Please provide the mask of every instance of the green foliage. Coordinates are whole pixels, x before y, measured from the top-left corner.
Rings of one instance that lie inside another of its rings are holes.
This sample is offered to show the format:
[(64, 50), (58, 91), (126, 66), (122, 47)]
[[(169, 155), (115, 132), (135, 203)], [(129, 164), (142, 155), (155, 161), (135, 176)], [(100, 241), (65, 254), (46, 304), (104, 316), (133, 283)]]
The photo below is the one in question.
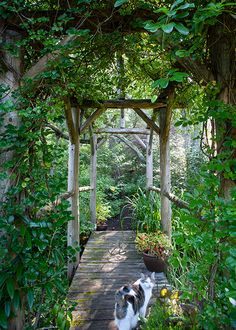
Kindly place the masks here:
[(195, 323), (194, 325), (194, 320), (190, 317), (183, 315), (183, 312), (177, 308), (175, 301), (175, 305), (170, 303), (169, 304), (163, 303), (158, 299), (151, 309), (151, 312), (147, 321), (141, 327), (142, 330), (154, 330), (152, 329), (161, 330), (181, 330), (187, 328), (194, 330), (201, 329)]
[(110, 217), (111, 213), (111, 208), (108, 202), (106, 202), (106, 203), (100, 200), (97, 200), (96, 209), (96, 219), (97, 225), (99, 225), (104, 224), (109, 217)]
[[(1, 146), (14, 150), (13, 159), (6, 161), (2, 166), (2, 178), (8, 186), (10, 181), (14, 183), (8, 190), (5, 199), (1, 200), (1, 236), (0, 249), (1, 253), (0, 272), (0, 295), (2, 311), (1, 318), (1, 328), (7, 328), (9, 318), (12, 318), (19, 308), (24, 309), (28, 320), (34, 320), (37, 313), (39, 324), (47, 326), (55, 321), (50, 317), (50, 311), (55, 302), (64, 299), (68, 286), (66, 265), (68, 260), (74, 257), (76, 246), (67, 250), (66, 234), (67, 222), (72, 218), (68, 209), (68, 202), (64, 201), (49, 213), (45, 213), (38, 217), (37, 212), (45, 205), (55, 200), (59, 192), (66, 190), (66, 177), (62, 173), (63, 158), (58, 158), (62, 147), (55, 138), (49, 135), (45, 125), (45, 117), (47, 113), (47, 103), (42, 104), (38, 99), (33, 106), (22, 107), (18, 113), (20, 125), (18, 127), (10, 124), (6, 126), (1, 135)], [(1, 110), (7, 112), (14, 110), (14, 104), (3, 105)], [(48, 116), (57, 117), (57, 108), (54, 107), (55, 113)]]
[(138, 251), (143, 252), (144, 252), (151, 255), (156, 256), (161, 259), (166, 260), (167, 258), (170, 254), (172, 249), (170, 240), (167, 235), (166, 235), (160, 231), (153, 231), (155, 232), (143, 233), (137, 233), (135, 241), (136, 245)]
[(141, 232), (145, 232), (149, 233), (154, 232), (160, 228), (160, 202), (159, 197), (156, 193), (143, 191), (140, 188), (137, 193), (130, 198), (128, 198), (128, 205), (132, 208), (133, 212), (133, 227), (136, 231)]
[(233, 249), (235, 242), (236, 228), (235, 223), (236, 197), (235, 192), (232, 192), (232, 201), (226, 201), (218, 196), (219, 186), (219, 180), (215, 175), (207, 172), (201, 172), (201, 178), (197, 178), (195, 185), (195, 189), (188, 196), (192, 212), (182, 211), (175, 218), (175, 223), (176, 229), (173, 234), (173, 241), (176, 246), (176, 250), (170, 258), (170, 263), (172, 270), (171, 277), (177, 287), (183, 289), (183, 296), (193, 302), (198, 304), (200, 301), (203, 306), (201, 313), (198, 316), (198, 322), (205, 329), (212, 329), (216, 327), (220, 329), (224, 326), (229, 326), (230, 319), (234, 323), (233, 306), (230, 304), (229, 297), (235, 298), (235, 261)]

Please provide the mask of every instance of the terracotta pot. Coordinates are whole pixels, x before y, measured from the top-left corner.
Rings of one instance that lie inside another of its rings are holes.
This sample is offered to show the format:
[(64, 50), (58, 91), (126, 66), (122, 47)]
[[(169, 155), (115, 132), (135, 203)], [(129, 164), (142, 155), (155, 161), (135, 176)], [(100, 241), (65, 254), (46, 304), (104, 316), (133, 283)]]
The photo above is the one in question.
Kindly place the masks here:
[(161, 259), (156, 256), (150, 255), (144, 252), (143, 253), (143, 260), (146, 267), (150, 272), (155, 272), (159, 273), (162, 272), (166, 272), (167, 268), (167, 262)]
[(97, 231), (106, 231), (108, 227), (108, 225), (106, 224), (98, 224), (96, 228)]

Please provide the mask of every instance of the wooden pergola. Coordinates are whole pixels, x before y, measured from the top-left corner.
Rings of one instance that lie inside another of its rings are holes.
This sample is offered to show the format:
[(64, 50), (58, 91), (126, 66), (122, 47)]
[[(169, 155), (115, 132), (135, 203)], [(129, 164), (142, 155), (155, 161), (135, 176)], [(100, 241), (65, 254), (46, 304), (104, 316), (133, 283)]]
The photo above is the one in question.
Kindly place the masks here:
[[(149, 100), (125, 100), (121, 99), (96, 102), (87, 100), (80, 104), (73, 98), (64, 98), (65, 108), (65, 114), (68, 130), (68, 135), (63, 133), (58, 130), (57, 134), (62, 134), (69, 142), (68, 179), (68, 191), (58, 197), (56, 201), (38, 211), (37, 216), (57, 205), (63, 199), (70, 199), (71, 207), (71, 211), (74, 219), (68, 223), (68, 245), (73, 246), (79, 242), (79, 193), (83, 191), (90, 191), (91, 196), (90, 201), (91, 221), (95, 223), (96, 213), (96, 171), (97, 135), (102, 133), (111, 134), (145, 134), (148, 138), (148, 145), (146, 146), (147, 180), (147, 188), (160, 192), (161, 196), (161, 218), (163, 230), (169, 235), (171, 235), (171, 211), (170, 200), (178, 203), (178, 199), (170, 193), (170, 171), (169, 140), (170, 124), (172, 109), (173, 90), (171, 88), (166, 96), (159, 98), (154, 104)], [(7, 68), (6, 72), (0, 75), (1, 82), (8, 81), (11, 92), (4, 98), (14, 99), (12, 92), (21, 85), (24, 85), (24, 79), (28, 79), (33, 81), (34, 86), (38, 86), (40, 80), (40, 76), (48, 67), (51, 61), (55, 61), (62, 55), (57, 50), (43, 56), (30, 68), (26, 72), (22, 72), (23, 64), (23, 57), (15, 58), (5, 49), (3, 53), (5, 63)], [(118, 26), (121, 33), (131, 33), (134, 31), (143, 31), (143, 27), (135, 29), (132, 25), (136, 18), (149, 19), (157, 16), (149, 12), (139, 11), (132, 16), (129, 22), (128, 16), (124, 17), (117, 12), (114, 16), (112, 6), (106, 14), (102, 13), (92, 15), (89, 19), (85, 19), (79, 28), (89, 28), (96, 31), (96, 26), (101, 25), (101, 32), (108, 33), (115, 31)], [(104, 128), (92, 133), (92, 125), (97, 118), (103, 114), (106, 109), (121, 109), (124, 113), (126, 109), (133, 109), (143, 120), (147, 125), (147, 129), (125, 128), (123, 119), (120, 127), (116, 128)], [(79, 187), (79, 158), (81, 138), (85, 131), (90, 130), (91, 138), (91, 181), (89, 187)], [(160, 188), (153, 187), (152, 170), (152, 139), (154, 133), (159, 135), (160, 145)], [(19, 15), (13, 15), (4, 22), (4, 40), (12, 44), (21, 39), (24, 32), (20, 28), (18, 23)], [(20, 121), (17, 112), (5, 114), (5, 122), (18, 126)], [(65, 36), (61, 40), (60, 45), (66, 45), (76, 39), (76, 36)], [(90, 117), (83, 121), (81, 118), (82, 109), (86, 111), (88, 108), (94, 110)], [(77, 253), (76, 262), (69, 265), (69, 277), (79, 262), (79, 253)], [(11, 158), (14, 151), (7, 151), (7, 158)], [(75, 21), (70, 21), (71, 26), (75, 25), (79, 18)], [(32, 13), (24, 13), (24, 15), (31, 17)], [(152, 114), (148, 115), (145, 110), (149, 109)], [(53, 17), (52, 13), (48, 13), (49, 17)], [(159, 117), (159, 127), (157, 123), (157, 117)], [(5, 190), (5, 180), (2, 184)], [(97, 25), (95, 23), (98, 18)], [(53, 127), (55, 131), (58, 129)]]
[[(77, 104), (75, 99), (66, 99), (65, 106), (66, 119), (69, 135), (68, 178), (68, 192), (65, 198), (70, 198), (71, 208), (73, 219), (68, 224), (68, 246), (74, 246), (79, 240), (79, 194), (83, 191), (90, 191), (90, 207), (91, 223), (96, 224), (96, 171), (98, 142), (97, 135), (102, 133), (107, 134), (135, 134), (137, 137), (140, 133), (147, 137), (146, 154), (146, 190), (152, 190), (159, 191), (161, 196), (161, 221), (163, 230), (171, 237), (171, 206), (169, 197), (170, 193), (170, 161), (169, 140), (170, 126), (172, 111), (172, 106), (173, 90), (171, 90), (165, 100), (159, 101), (152, 103), (151, 100), (132, 100), (134, 99), (126, 100), (109, 100), (97, 102), (85, 100), (82, 104)], [(89, 129), (90, 137), (91, 151), (90, 174), (90, 186), (84, 187), (79, 187), (79, 159), (81, 135), (85, 133)], [(120, 127), (114, 128), (103, 128), (93, 131), (92, 124), (108, 109), (116, 109), (121, 111), (121, 116)], [(160, 147), (160, 188), (153, 187), (153, 134), (159, 135)], [(125, 109), (133, 109), (142, 119), (146, 124), (148, 128), (126, 128), (124, 117)], [(68, 275), (70, 278), (79, 262), (79, 252), (75, 262), (69, 265)], [(86, 120), (82, 121), (81, 112), (89, 108), (95, 109), (92, 113)], [(145, 112), (144, 109), (150, 110), (150, 115)], [(156, 121), (159, 116), (159, 127)]]

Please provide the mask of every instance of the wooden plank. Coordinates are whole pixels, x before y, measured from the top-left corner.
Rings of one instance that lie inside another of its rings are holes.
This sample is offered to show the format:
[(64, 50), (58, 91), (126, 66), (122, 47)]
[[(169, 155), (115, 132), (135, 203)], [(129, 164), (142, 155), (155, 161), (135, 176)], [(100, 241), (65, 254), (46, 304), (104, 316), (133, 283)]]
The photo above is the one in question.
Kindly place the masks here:
[(170, 161), (170, 145), (169, 147), (170, 136), (169, 138), (172, 113), (172, 105), (174, 96), (173, 92), (169, 92), (168, 105), (165, 109), (161, 109), (159, 114), (160, 126), (160, 133), (159, 137), (160, 141), (160, 177), (161, 199), (161, 218), (162, 230), (171, 238), (172, 227), (171, 224), (171, 217), (172, 213), (170, 200), (164, 195), (164, 192), (170, 193), (171, 189), (171, 184)]
[(90, 129), (90, 134), (91, 134), (90, 138), (91, 142), (91, 148), (90, 167), (90, 184), (93, 189), (90, 193), (90, 216), (92, 224), (96, 225), (96, 195), (97, 169), (97, 135), (93, 134), (92, 129)]
[(148, 190), (150, 186), (153, 186), (153, 150), (152, 146), (153, 138), (153, 130), (151, 130), (150, 135), (147, 136), (147, 140), (146, 157), (146, 189)]
[(79, 187), (78, 191), (79, 189), (79, 193), (80, 192), (90, 191), (94, 189), (90, 186), (82, 186), (84, 187)]
[(147, 123), (148, 127), (153, 129), (153, 131), (154, 131), (158, 134), (160, 134), (160, 128), (156, 125), (155, 121), (154, 121), (150, 118), (140, 109), (134, 109), (137, 114)]
[[(68, 296), (69, 301), (75, 304), (73, 315), (73, 319), (70, 330), (76, 329), (83, 330), (90, 329), (94, 330), (111, 329), (117, 330), (114, 325), (114, 297), (115, 291), (123, 285), (134, 282), (139, 278), (141, 272), (148, 273), (142, 261), (142, 256), (136, 251), (134, 241), (135, 235), (132, 231), (122, 232), (108, 231), (106, 232), (94, 232), (89, 240), (84, 252), (80, 263), (71, 285)], [(155, 296), (160, 289), (160, 285), (163, 286), (166, 282), (164, 275), (158, 275), (159, 284), (154, 291)]]
[[(73, 191), (74, 193), (70, 198), (70, 204), (71, 212), (73, 219), (68, 222), (67, 229), (67, 245), (74, 247), (79, 243), (79, 205), (79, 187), (78, 183), (79, 173), (79, 156), (80, 142), (78, 130), (79, 125), (80, 109), (70, 108), (70, 104), (66, 104), (65, 110), (67, 114), (67, 125), (69, 129), (69, 134), (70, 142), (69, 140), (68, 161), (68, 191)], [(75, 261), (68, 263), (68, 278), (71, 279), (72, 275), (77, 267), (78, 265), (80, 255), (78, 251), (75, 256)]]
[(92, 113), (92, 115), (88, 118), (87, 119), (83, 125), (81, 126), (80, 130), (80, 134), (83, 134), (88, 127), (92, 125), (92, 123), (107, 109), (101, 108), (98, 109)]
[(152, 103), (150, 99), (118, 99), (116, 100), (103, 100), (99, 101), (87, 100), (83, 101), (82, 105), (80, 106), (83, 108), (101, 108), (99, 107), (107, 108), (128, 109), (135, 109), (139, 108), (144, 109), (156, 109), (165, 108), (166, 104), (161, 102), (155, 101), (157, 102)]
[(117, 128), (101, 128), (94, 131), (98, 134), (104, 133), (111, 134), (142, 134), (146, 135), (149, 134), (149, 130), (148, 129), (138, 128), (123, 128), (125, 129)]

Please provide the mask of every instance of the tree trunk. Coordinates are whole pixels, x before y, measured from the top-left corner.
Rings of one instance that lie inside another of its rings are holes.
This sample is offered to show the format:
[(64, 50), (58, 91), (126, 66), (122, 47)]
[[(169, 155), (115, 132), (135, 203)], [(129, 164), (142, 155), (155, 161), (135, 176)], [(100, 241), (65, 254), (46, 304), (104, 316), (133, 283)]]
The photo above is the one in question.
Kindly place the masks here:
[[(0, 65), (4, 64), (1, 69), (0, 78), (0, 84), (2, 84), (9, 87), (10, 91), (1, 99), (1, 103), (8, 101), (14, 101), (12, 94), (12, 91), (19, 87), (19, 81), (21, 76), (22, 66), (22, 60), (20, 52), (18, 56), (10, 54), (9, 50), (2, 50), (0, 62)], [(8, 329), (13, 330), (21, 330), (24, 328), (25, 320), (24, 301), (24, 297), (21, 292), (21, 305), (18, 310), (14, 310), (15, 316), (10, 319), (8, 323)], [(3, 115), (3, 125), (0, 129), (0, 134), (3, 134), (7, 125), (13, 125), (19, 128), (20, 124), (20, 120), (16, 111), (12, 111)], [(2, 41), (3, 45), (15, 45), (16, 41), (20, 40), (20, 35), (14, 31), (10, 30), (5, 30), (2, 36)], [(0, 184), (0, 201), (4, 201), (6, 194), (11, 186), (15, 184), (14, 183), (11, 178), (11, 170), (8, 171), (9, 175), (6, 179), (1, 179)], [(9, 161), (13, 159), (14, 155), (14, 151), (8, 151), (0, 153), (0, 172), (3, 172), (4, 163)]]
[[(12, 55), (7, 51), (2, 51), (2, 60), (0, 60), (0, 67), (3, 62), (5, 67), (1, 68), (0, 77), (0, 84), (2, 84), (9, 87), (10, 90), (5, 97), (0, 100), (1, 104), (7, 101), (14, 101), (12, 97), (12, 91), (18, 87), (19, 87), (19, 81), (21, 74), (21, 69), (22, 65), (20, 56), (17, 57)], [(4, 123), (2, 127), (0, 127), (0, 134), (3, 134), (5, 130), (5, 126), (9, 125), (20, 126), (20, 120), (16, 111), (12, 111), (5, 114), (3, 119)], [(13, 44), (20, 38), (19, 34), (14, 32), (15, 31), (6, 30), (2, 37), (2, 43), (8, 45)], [(0, 201), (4, 200), (6, 193), (12, 184), (10, 177), (10, 170), (9, 175), (6, 179), (1, 179), (0, 184)], [(0, 153), (0, 172), (2, 172), (3, 164), (13, 158), (14, 151), (8, 151)]]
[[(228, 105), (236, 105), (236, 69), (235, 60), (236, 38), (235, 32), (236, 26), (236, 20), (230, 14), (224, 14), (218, 19), (219, 23), (213, 26), (209, 30), (208, 41), (210, 52), (211, 69), (213, 73), (215, 81), (220, 84), (221, 89), (219, 94), (218, 99)], [(217, 153), (226, 152), (228, 156), (227, 160), (236, 158), (236, 149), (231, 148), (230, 153), (231, 154), (227, 153), (227, 147), (224, 144), (224, 142), (236, 139), (236, 128), (233, 124), (233, 118), (235, 114), (232, 108), (231, 118), (229, 115), (227, 119), (223, 117), (216, 119), (217, 149)], [(235, 187), (236, 182), (230, 178), (226, 178), (222, 172), (221, 177), (221, 195), (226, 198), (230, 198), (230, 189)]]

